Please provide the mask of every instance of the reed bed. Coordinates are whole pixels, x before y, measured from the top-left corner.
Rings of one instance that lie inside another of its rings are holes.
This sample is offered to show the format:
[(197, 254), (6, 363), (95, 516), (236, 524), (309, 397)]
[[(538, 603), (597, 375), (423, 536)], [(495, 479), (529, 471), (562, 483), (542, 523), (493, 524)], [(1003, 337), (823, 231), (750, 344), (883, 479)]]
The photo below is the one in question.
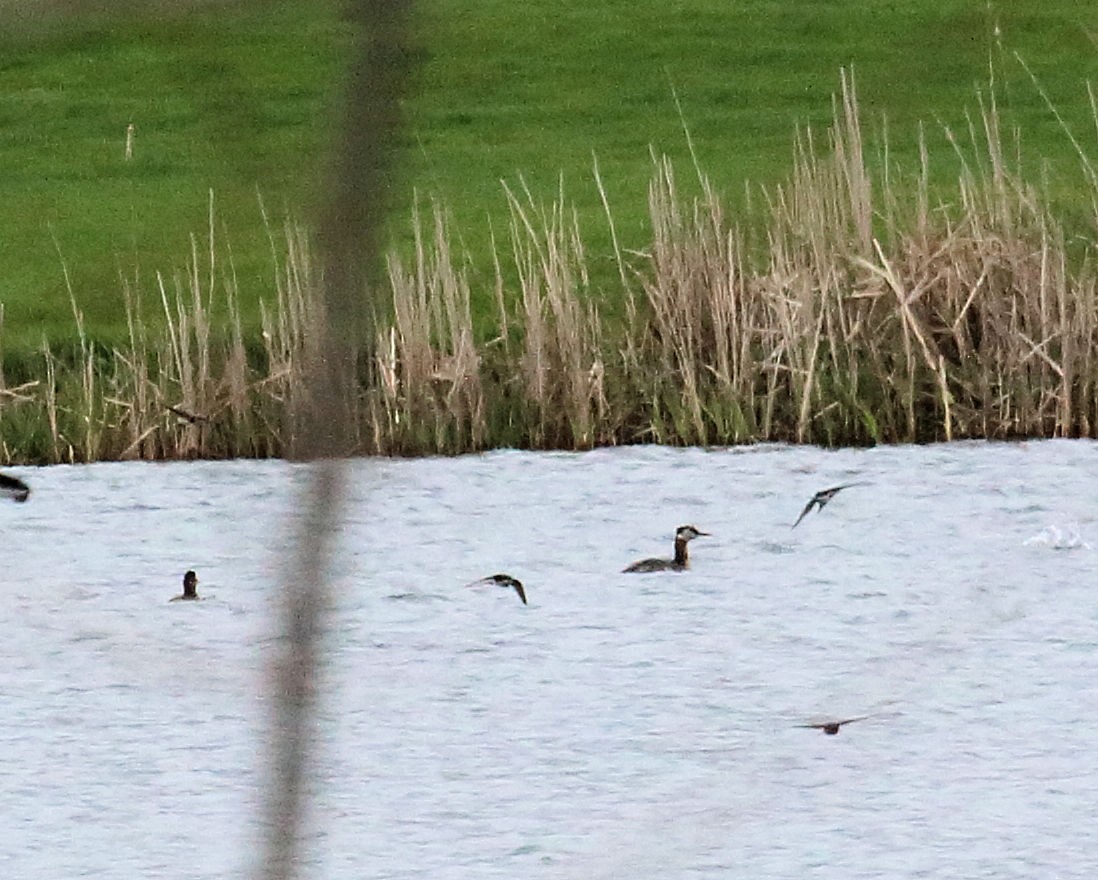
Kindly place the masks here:
[[(562, 190), (544, 205), (524, 185), (504, 190), (511, 222), (498, 243), (492, 292), (496, 314), (490, 333), (473, 324), (473, 270), (455, 251), (444, 208), (416, 206), (412, 254), (389, 256), (385, 308), (357, 353), (356, 444), (361, 454), (453, 454), (500, 446), (573, 449), (642, 442), (712, 445), (776, 440), (830, 445), (988, 438), (1095, 436), (1098, 431), (1098, 309), (1095, 238), (1097, 206), (1085, 235), (1069, 239), (1042, 190), (1026, 181), (1018, 141), (1004, 143), (1003, 124), (993, 98), (985, 98), (957, 152), (959, 172), (954, 186), (932, 188), (925, 149), (921, 168), (905, 176), (886, 165), (875, 173), (867, 162), (853, 85), (844, 78), (831, 127), (821, 135), (807, 129), (796, 136), (793, 171), (785, 185), (761, 192), (755, 215), (737, 223), (707, 177), (695, 168), (697, 196), (684, 197), (670, 161), (654, 155), (649, 197), (652, 237), (644, 253), (625, 252), (615, 241), (616, 287), (594, 289), (578, 224)], [(6, 462), (295, 456), (295, 412), (303, 405), (305, 365), (325, 354), (316, 347), (320, 274), (306, 230), (291, 223), (272, 237), (273, 288), (256, 335), (241, 320), (232, 265), (221, 260), (212, 218), (204, 241), (195, 240), (185, 270), (155, 279), (160, 318), (146, 322), (134, 284), (121, 285), (130, 333), (125, 345), (103, 347), (86, 338), (75, 292), (72, 297), (79, 347), (63, 354), (42, 345), (40, 379), (8, 385), (0, 373), (0, 454)], [(1081, 147), (1080, 185), (1098, 206), (1098, 180)], [(625, 300), (610, 320), (598, 308), (612, 297)]]

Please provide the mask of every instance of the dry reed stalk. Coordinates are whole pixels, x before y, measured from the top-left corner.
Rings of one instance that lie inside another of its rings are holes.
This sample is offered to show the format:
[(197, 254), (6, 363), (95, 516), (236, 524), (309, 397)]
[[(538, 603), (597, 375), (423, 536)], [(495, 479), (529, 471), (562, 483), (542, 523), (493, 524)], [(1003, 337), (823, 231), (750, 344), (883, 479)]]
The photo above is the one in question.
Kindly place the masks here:
[[(561, 180), (557, 199), (549, 209), (539, 206), (524, 183), (521, 198), (505, 185), (505, 191), (511, 215), (510, 230), (513, 259), (517, 276), (524, 333), (520, 359), (522, 387), (533, 411), (529, 425), (531, 445), (538, 447), (567, 445), (573, 448), (589, 448), (597, 443), (607, 407), (604, 384), (605, 368), (601, 353), (601, 330), (597, 309), (590, 303), (586, 265), (576, 214), (568, 209)], [(497, 287), (502, 286), (502, 276), (497, 274)]]
[(262, 392), (257, 420), (267, 428), (268, 441), (277, 446), (281, 454), (289, 454), (301, 440), (297, 421), (287, 415), (307, 409), (311, 398), (305, 380), (307, 369), (319, 360), (322, 337), (317, 329), (325, 319), (324, 304), (318, 295), (321, 279), (312, 259), (308, 233), (299, 225), (287, 222), (283, 227), (281, 240), (284, 257), (280, 257), (278, 247), (272, 238), (275, 296), (273, 305), (260, 302), (261, 332), (266, 364), (266, 375), (249, 383), (252, 393)]
[(61, 450), (63, 445), (67, 445), (61, 435), (59, 426), (57, 396), (57, 378), (54, 358), (48, 346), (44, 343), (43, 354), (46, 371), (46, 378), (44, 399), (43, 403), (48, 424), (52, 455), (51, 462), (56, 463), (71, 461), (71, 457), (64, 457)]
[(422, 427), (427, 424), (434, 450), (452, 452), (482, 448), (486, 438), (485, 404), (479, 371), (480, 357), (474, 342), (468, 279), (457, 266), (449, 245), (444, 214), (436, 204), (433, 211), (432, 238), (428, 246), (417, 206), (413, 216), (414, 240), (414, 263), (407, 269), (395, 253), (388, 256), (388, 275), (394, 314), (392, 327), (379, 327), (376, 359), (381, 381), (378, 390), (382, 407), (373, 409), (385, 422), (373, 425), (374, 444), (384, 451), (413, 452), (423, 445)]
[[(705, 441), (708, 417), (721, 397), (740, 394), (748, 405), (763, 399), (757, 436), (764, 439), (788, 430), (792, 414), (796, 440), (815, 441), (868, 433), (870, 439), (891, 439), (1068, 432), (1092, 418), (1078, 414), (1071, 353), (1094, 350), (1094, 309), (1080, 317), (1078, 288), (1091, 284), (1085, 276), (1070, 278), (1063, 237), (1035, 190), (1024, 185), (1005, 157), (995, 102), (983, 105), (979, 133), (987, 158), (975, 173), (967, 163), (959, 185), (960, 206), (930, 208), (925, 141), (913, 212), (903, 213), (898, 195), (886, 189), (889, 245), (873, 235), (874, 188), (864, 163), (853, 88), (844, 77), (842, 98), (837, 103), (829, 156), (817, 156), (810, 131), (799, 139), (791, 184), (764, 195), (769, 209), (768, 265), (739, 291), (751, 323), (736, 321), (728, 286), (720, 282), (738, 262), (714, 246), (724, 236), (718, 213), (700, 203), (683, 210), (668, 167), (657, 167), (651, 201), (654, 232), (647, 321), (656, 351), (648, 358), (674, 378), (690, 423), (674, 422), (678, 439)], [(754, 352), (755, 381), (730, 389), (726, 380), (732, 353)], [(635, 341), (626, 347), (628, 363), (634, 367), (646, 359)], [(705, 394), (699, 378), (707, 368), (719, 379)], [(709, 235), (695, 220), (705, 214), (717, 232)], [(742, 338), (723, 348), (725, 334), (739, 332)], [(1001, 415), (988, 419), (989, 407)]]
[(123, 295), (128, 328), (129, 350), (124, 352), (115, 349), (114, 354), (115, 361), (120, 365), (125, 384), (115, 392), (119, 399), (128, 400), (129, 406), (124, 410), (123, 421), (126, 427), (126, 444), (120, 458), (156, 458), (157, 447), (153, 435), (159, 426), (160, 407), (155, 394), (157, 388), (149, 376), (149, 355), (146, 329), (140, 315), (140, 298), (136, 296), (129, 284), (123, 281)]
[(230, 339), (221, 381), (219, 386), (226, 398), (224, 406), (232, 420), (234, 427), (241, 426), (251, 435), (255, 435), (254, 426), (250, 424), (249, 397), (249, 368), (237, 293), (235, 275), (228, 290), (227, 304), (230, 332)]
[(657, 160), (655, 175), (648, 192), (653, 231), (651, 250), (652, 279), (644, 287), (652, 321), (649, 333), (654, 339), (663, 378), (670, 380), (670, 386), (653, 392), (653, 399), (658, 400), (671, 420), (674, 432), (689, 438), (688, 442), (707, 443), (709, 439), (702, 408), (699, 371), (712, 346), (708, 344), (703, 318), (706, 295), (706, 275), (714, 266), (706, 257), (706, 229), (697, 224), (697, 204), (688, 218), (680, 208), (673, 171), (669, 160)]

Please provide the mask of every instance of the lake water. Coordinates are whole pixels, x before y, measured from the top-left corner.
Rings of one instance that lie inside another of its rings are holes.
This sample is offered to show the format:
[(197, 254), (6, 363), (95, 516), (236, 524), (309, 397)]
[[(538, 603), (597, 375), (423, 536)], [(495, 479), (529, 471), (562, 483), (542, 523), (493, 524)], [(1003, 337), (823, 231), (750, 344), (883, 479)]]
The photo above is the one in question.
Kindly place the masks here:
[[(572, 454), (499, 453), (456, 459), (358, 461), (350, 466), (319, 718), (307, 847), (308, 877), (351, 878), (1093, 878), (1098, 867), (1098, 550), (1096, 444), (1057, 441), (844, 450), (774, 447), (706, 451), (635, 448)], [(276, 589), (308, 469), (278, 461), (12, 469), (34, 487), (30, 502), (0, 506), (5, 541), (0, 641), (0, 874), (13, 878), (246, 878), (255, 866), (269, 737), (266, 669), (278, 645)], [(670, 555), (673, 529), (687, 522), (713, 534), (695, 541), (688, 573), (620, 574), (639, 556)], [(806, 501), (819, 489), (858, 480), (827, 506), (790, 528)], [(528, 607), (510, 590), (464, 585), (501, 570), (526, 583)], [(201, 603), (169, 603), (187, 567), (199, 571)], [(870, 714), (832, 737), (797, 725)]]

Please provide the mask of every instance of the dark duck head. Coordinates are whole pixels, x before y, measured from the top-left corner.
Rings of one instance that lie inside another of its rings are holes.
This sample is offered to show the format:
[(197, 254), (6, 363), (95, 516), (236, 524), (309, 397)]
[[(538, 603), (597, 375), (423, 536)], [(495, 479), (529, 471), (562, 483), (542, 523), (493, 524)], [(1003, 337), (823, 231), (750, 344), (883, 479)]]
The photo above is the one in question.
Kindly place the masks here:
[(188, 570), (183, 577), (183, 593), (175, 597), (170, 601), (191, 600), (198, 600), (197, 588), (198, 580), (196, 573), (192, 570)]

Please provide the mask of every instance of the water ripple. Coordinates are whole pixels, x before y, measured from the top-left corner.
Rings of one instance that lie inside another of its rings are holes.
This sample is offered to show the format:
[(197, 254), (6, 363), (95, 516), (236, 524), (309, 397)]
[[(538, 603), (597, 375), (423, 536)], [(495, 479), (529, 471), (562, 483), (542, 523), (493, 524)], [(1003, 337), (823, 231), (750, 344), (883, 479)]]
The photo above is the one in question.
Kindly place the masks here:
[[(1057, 441), (827, 451), (779, 446), (724, 450), (634, 448), (570, 455), (503, 452), (453, 459), (352, 463), (316, 729), (322, 741), (309, 783), (316, 796), (306, 862), (333, 877), (782, 877), (838, 873), (850, 877), (1090, 877), (1098, 837), (1092, 815), (1098, 781), (1080, 768), (1098, 726), (1098, 645), (1089, 536), (1098, 506), (1091, 442)], [(2, 507), (9, 598), (0, 617), (0, 668), (6, 669), (0, 804), (8, 824), (8, 876), (237, 877), (256, 846), (269, 720), (266, 669), (284, 639), (275, 632), (278, 581), (306, 467), (278, 462), (224, 462), (158, 466), (134, 464), (23, 470), (36, 492), (28, 505)], [(690, 572), (637, 577), (619, 570), (638, 556), (670, 554), (674, 528), (688, 522), (714, 534), (694, 543)], [(510, 571), (527, 585), (529, 607), (508, 591), (463, 586), (491, 571)], [(822, 488), (856, 480), (872, 484), (849, 489), (789, 530), (808, 497)], [(167, 604), (186, 568), (198, 569), (207, 602)], [(865, 716), (833, 736), (798, 725)]]

